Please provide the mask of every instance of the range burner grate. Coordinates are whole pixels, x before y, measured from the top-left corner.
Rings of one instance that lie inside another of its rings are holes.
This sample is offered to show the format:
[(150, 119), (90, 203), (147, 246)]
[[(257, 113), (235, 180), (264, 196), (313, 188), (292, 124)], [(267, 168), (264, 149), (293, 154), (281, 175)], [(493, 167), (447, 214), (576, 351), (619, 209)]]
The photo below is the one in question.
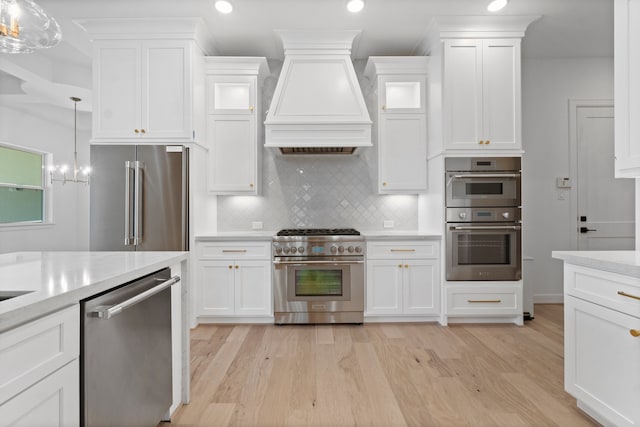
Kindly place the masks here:
[(277, 236), (332, 236), (355, 235), (360, 235), (360, 232), (354, 229), (350, 228), (311, 228), (309, 229), (286, 229), (280, 230), (277, 234)]

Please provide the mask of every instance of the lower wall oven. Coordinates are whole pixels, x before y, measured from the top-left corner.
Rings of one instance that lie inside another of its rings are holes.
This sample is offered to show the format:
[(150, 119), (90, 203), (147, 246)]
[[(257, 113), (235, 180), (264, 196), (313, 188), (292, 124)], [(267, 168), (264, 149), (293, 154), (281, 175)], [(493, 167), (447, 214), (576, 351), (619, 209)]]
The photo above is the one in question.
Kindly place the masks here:
[(451, 281), (519, 281), (522, 277), (521, 234), (520, 208), (447, 208), (446, 264), (446, 280)]
[(274, 242), (273, 280), (274, 298), (274, 316), (276, 324), (341, 323), (362, 323), (364, 311), (364, 245), (363, 239), (350, 236), (346, 241), (344, 237), (306, 237), (301, 240), (289, 238)]

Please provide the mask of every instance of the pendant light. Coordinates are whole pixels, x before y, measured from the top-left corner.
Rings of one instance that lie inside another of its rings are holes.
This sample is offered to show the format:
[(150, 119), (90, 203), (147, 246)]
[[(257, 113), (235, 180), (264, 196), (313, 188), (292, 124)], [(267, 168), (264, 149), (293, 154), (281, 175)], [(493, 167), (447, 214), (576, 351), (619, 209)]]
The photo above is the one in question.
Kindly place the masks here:
[(81, 99), (77, 97), (72, 97), (70, 98), (74, 103), (74, 146), (73, 169), (73, 173), (71, 177), (67, 176), (68, 167), (66, 164), (53, 166), (50, 172), (51, 182), (62, 182), (64, 186), (68, 182), (89, 184), (90, 172), (90, 166), (78, 166), (77, 139), (77, 102), (81, 101)]
[(0, 0), (0, 52), (7, 53), (28, 53), (40, 48), (47, 48), (55, 45), (61, 40), (61, 31), (57, 22), (46, 14), (43, 9), (31, 0)]

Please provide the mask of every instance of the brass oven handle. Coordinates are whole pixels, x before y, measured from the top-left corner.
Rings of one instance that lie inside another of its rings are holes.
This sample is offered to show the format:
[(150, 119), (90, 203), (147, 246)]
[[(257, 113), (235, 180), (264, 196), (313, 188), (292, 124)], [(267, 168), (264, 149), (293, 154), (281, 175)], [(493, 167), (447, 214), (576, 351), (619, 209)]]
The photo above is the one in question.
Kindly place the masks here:
[(520, 178), (522, 174), (518, 173), (472, 173), (468, 174), (454, 174), (449, 178), (456, 179), (480, 178)]
[(618, 291), (617, 294), (623, 296), (634, 299), (639, 300), (640, 300), (640, 296), (633, 295), (622, 291)]
[(357, 260), (351, 260), (347, 261), (272, 261), (276, 265), (300, 265), (317, 264), (315, 265), (322, 264), (328, 265), (345, 264), (363, 264), (365, 261)]
[(248, 251), (245, 249), (235, 250), (231, 250), (223, 249), (222, 252), (225, 253), (245, 253)]
[(468, 303), (501, 303), (501, 300), (499, 299), (495, 300), (468, 300)]
[(477, 230), (512, 230), (517, 231), (521, 230), (521, 226), (516, 226), (451, 226), (449, 230), (470, 230), (468, 231)]

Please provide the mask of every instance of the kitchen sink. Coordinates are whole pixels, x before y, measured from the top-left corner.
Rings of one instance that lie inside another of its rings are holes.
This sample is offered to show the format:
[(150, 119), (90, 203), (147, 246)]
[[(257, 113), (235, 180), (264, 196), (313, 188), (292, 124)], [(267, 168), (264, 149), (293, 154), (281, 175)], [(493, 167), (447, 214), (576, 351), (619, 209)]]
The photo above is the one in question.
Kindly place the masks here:
[(33, 292), (34, 291), (0, 291), (0, 302), (6, 300)]

